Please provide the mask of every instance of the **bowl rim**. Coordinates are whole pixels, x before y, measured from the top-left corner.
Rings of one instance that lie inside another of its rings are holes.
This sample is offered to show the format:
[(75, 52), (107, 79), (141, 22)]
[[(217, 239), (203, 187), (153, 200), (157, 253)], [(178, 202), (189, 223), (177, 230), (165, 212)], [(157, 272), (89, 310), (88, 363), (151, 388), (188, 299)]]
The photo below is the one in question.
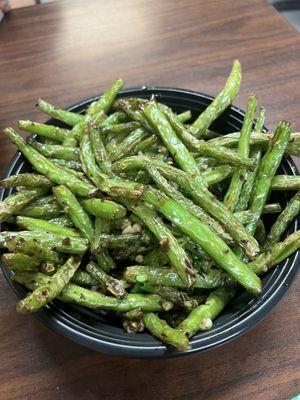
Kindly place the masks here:
[[(97, 351), (112, 355), (141, 358), (176, 357), (209, 350), (231, 341), (250, 330), (264, 319), (282, 298), (293, 281), (298, 271), (297, 266), (300, 260), (300, 251), (298, 251), (274, 269), (271, 279), (275, 271), (280, 270), (276, 279), (276, 290), (271, 293), (263, 293), (271, 278), (266, 284), (262, 293), (258, 299), (253, 298), (250, 302), (251, 307), (233, 320), (221, 325), (226, 330), (218, 328), (212, 331), (202, 332), (200, 338), (195, 337), (191, 339), (192, 348), (185, 352), (167, 348), (160, 341), (145, 333), (149, 338), (145, 345), (137, 340), (135, 346), (131, 341), (128, 345), (122, 340), (111, 337), (106, 337), (102, 333), (102, 338), (97, 335), (87, 331), (85, 324), (69, 315), (53, 302), (34, 314), (36, 318), (53, 331), (71, 340), (76, 343)], [(170, 87), (150, 86), (124, 88), (117, 97), (128, 97), (133, 94), (145, 95), (165, 93), (171, 95), (187, 95), (199, 102), (201, 99), (209, 102), (213, 101), (214, 97), (198, 92), (190, 90)], [(11, 280), (10, 274), (1, 261), (1, 269), (11, 289), (19, 299), (25, 296), (25, 289)], [(18, 150), (4, 171), (3, 179), (9, 177), (20, 162), (26, 160)], [(89, 104), (99, 98), (101, 94), (80, 101), (65, 109), (73, 111)], [(287, 169), (294, 175), (299, 175), (298, 168), (289, 155), (283, 159)], [(230, 110), (242, 117), (246, 114), (241, 108), (231, 105)], [(299, 216), (290, 227), (291, 231), (299, 230), (300, 218)], [(6, 197), (4, 188), (0, 193), (0, 201)], [(46, 123), (53, 123), (56, 119), (50, 118)]]

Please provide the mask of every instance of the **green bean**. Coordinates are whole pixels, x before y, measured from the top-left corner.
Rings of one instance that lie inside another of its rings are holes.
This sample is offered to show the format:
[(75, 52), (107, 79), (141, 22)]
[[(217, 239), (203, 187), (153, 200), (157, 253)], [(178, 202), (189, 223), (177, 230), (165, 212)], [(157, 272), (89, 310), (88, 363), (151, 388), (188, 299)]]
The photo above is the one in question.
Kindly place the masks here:
[(140, 307), (144, 312), (155, 311), (161, 311), (163, 299), (157, 295), (128, 294), (122, 299), (118, 299), (111, 297), (102, 295), (99, 293), (91, 291), (87, 289), (81, 288), (72, 284), (67, 289), (63, 291), (63, 297), (64, 301), (74, 302), (89, 308), (97, 308), (117, 311), (126, 312)]
[[(207, 143), (211, 145), (215, 145), (219, 146), (219, 145), (227, 147), (233, 147), (237, 145), (240, 136), (240, 132), (236, 132), (221, 136), (214, 139), (209, 140)], [(266, 133), (262, 133), (252, 132), (250, 140), (250, 145), (255, 146), (259, 146), (263, 149), (267, 149), (270, 142), (274, 135), (273, 132)], [(300, 133), (296, 132), (291, 134), (289, 142), (285, 149), (285, 154), (299, 156), (299, 143)]]
[(62, 215), (63, 216), (56, 217), (49, 220), (48, 222), (52, 224), (58, 225), (58, 226), (71, 228), (73, 227), (73, 223), (69, 218), (69, 217)]
[(52, 117), (67, 124), (68, 125), (73, 126), (83, 120), (84, 116), (78, 114), (73, 112), (63, 110), (52, 105), (41, 99), (39, 99), (37, 105), (38, 109), (43, 112)]
[[(59, 144), (57, 140), (52, 139), (48, 138), (43, 138), (42, 142), (46, 144), (57, 144), (55, 145)], [(28, 136), (30, 137), (27, 137), (28, 140), (31, 136)], [(38, 140), (37, 138), (36, 140)]]
[(210, 260), (202, 259), (199, 263), (199, 261), (197, 262), (196, 260), (197, 267), (197, 271), (201, 272), (199, 273), (204, 273), (204, 274), (208, 273), (211, 269), (213, 265), (213, 262)]
[(48, 283), (37, 288), (30, 294), (26, 298), (22, 300), (18, 303), (17, 308), (18, 312), (23, 314), (36, 311), (52, 300), (60, 293), (70, 280), (79, 266), (81, 262), (81, 258), (77, 257), (71, 256), (63, 266), (51, 277), (49, 279)]
[[(193, 200), (197, 204), (205, 211), (224, 226), (233, 238), (240, 246), (244, 248), (251, 260), (259, 252), (259, 247), (256, 241), (239, 222), (229, 210), (208, 191), (205, 187), (200, 185), (189, 175), (180, 170), (154, 159), (143, 156), (136, 156), (124, 159), (120, 162), (114, 165), (114, 171), (118, 172), (122, 172), (128, 168), (132, 169), (136, 168), (141, 169), (145, 169), (148, 163), (152, 164), (166, 178), (177, 183)], [(139, 191), (137, 187), (135, 192)]]
[(22, 231), (14, 232), (8, 231), (4, 231), (0, 233), (0, 247), (4, 248), (7, 242), (12, 238), (23, 239), (26, 241), (35, 240), (51, 250), (64, 253), (77, 254), (81, 254), (85, 253), (88, 248), (88, 242), (86, 239), (66, 236), (65, 236), (47, 232), (35, 231)]
[(200, 330), (202, 331), (210, 329), (212, 326), (212, 320), (220, 313), (233, 297), (234, 293), (233, 289), (229, 290), (228, 288), (218, 288), (211, 293), (206, 300), (204, 304), (202, 304), (191, 311), (187, 318), (178, 325), (177, 329), (184, 334), (189, 338), (193, 336)]
[(123, 82), (119, 79), (112, 84), (108, 89), (99, 99), (95, 101), (89, 106), (83, 119), (83, 120), (76, 124), (70, 132), (65, 144), (80, 142), (84, 134), (87, 125), (93, 118), (97, 118), (98, 113), (104, 112), (100, 116), (101, 124), (106, 117), (105, 114), (110, 108), (116, 96), (120, 90), (123, 86)]
[[(215, 138), (219, 136), (220, 135), (216, 132), (212, 130), (208, 129), (202, 134), (201, 133), (201, 138), (205, 140), (207, 140)], [(190, 130), (197, 132), (197, 129), (193, 128)]]
[(131, 150), (131, 154), (136, 154), (140, 152), (140, 151), (142, 152), (145, 150), (149, 150), (156, 142), (157, 144), (157, 136), (155, 135), (151, 135), (153, 136), (149, 136), (143, 140), (136, 144), (136, 145), (132, 151)]
[[(146, 282), (155, 286), (166, 286), (181, 289), (186, 289), (186, 285), (175, 271), (174, 272), (171, 268), (163, 267), (144, 266), (131, 266), (126, 268), (123, 274), (124, 279), (131, 283), (141, 282), (140, 283)], [(212, 289), (221, 286), (226, 286), (230, 281), (225, 274), (220, 269), (213, 268), (206, 274), (196, 274), (196, 278), (194, 286), (195, 289)]]
[(233, 170), (232, 166), (227, 165), (223, 165), (223, 166), (216, 167), (212, 169), (205, 171), (202, 172), (202, 175), (206, 182), (208, 186), (210, 186), (223, 181), (232, 175), (233, 171)]
[(149, 164), (147, 166), (147, 171), (156, 184), (158, 188), (167, 194), (171, 198), (181, 205), (187, 210), (201, 221), (205, 223), (219, 235), (222, 239), (228, 243), (232, 243), (233, 239), (228, 234), (221, 225), (207, 214), (198, 206), (193, 203), (193, 202), (186, 198), (177, 190), (170, 184), (166, 180), (153, 165)]
[(18, 123), (19, 128), (24, 131), (46, 138), (60, 142), (63, 142), (68, 135), (69, 134), (69, 130), (61, 128), (51, 125), (34, 122), (29, 121), (19, 120)]
[(253, 233), (256, 229), (257, 222), (261, 215), (265, 203), (271, 187), (272, 180), (281, 161), (291, 133), (291, 125), (286, 122), (281, 122), (278, 126), (267, 151), (262, 159), (257, 175), (257, 179), (253, 190), (253, 194), (250, 206), (251, 211), (255, 213), (255, 219), (247, 227), (248, 231)]
[[(255, 218), (255, 214), (250, 210), (247, 210), (243, 211), (239, 211), (234, 213), (234, 215), (243, 225), (247, 225), (252, 222)], [(269, 203), (271, 204), (266, 204), (263, 209), (263, 214), (265, 214), (280, 213), (282, 209), (280, 204), (278, 203)]]
[(155, 190), (149, 188), (143, 192), (143, 200), (151, 204), (168, 219), (184, 233), (196, 243), (200, 245), (220, 267), (224, 268), (230, 275), (249, 291), (258, 295), (261, 291), (261, 283), (258, 277), (249, 270), (246, 264), (240, 261), (223, 240), (218, 237), (208, 226), (195, 217), (181, 206), (172, 200)]
[(57, 203), (50, 203), (48, 204), (29, 205), (29, 206), (23, 208), (22, 210), (17, 213), (20, 215), (25, 216), (33, 218), (38, 218), (47, 220), (58, 217), (62, 214), (63, 211)]
[(32, 202), (30, 205), (30, 206), (43, 205), (47, 204), (47, 205), (56, 203), (55, 197), (51, 194), (50, 194), (43, 196), (39, 197), (33, 201)]
[(274, 266), (278, 264), (283, 261), (300, 248), (300, 231), (297, 231), (290, 235), (282, 242), (277, 243), (266, 252), (261, 254), (256, 260), (248, 264), (252, 271), (259, 275), (260, 275), (266, 272)]
[(93, 278), (91, 274), (86, 271), (80, 270), (76, 270), (72, 278), (71, 277), (71, 282), (76, 284), (80, 286), (89, 287), (96, 286), (94, 287), (100, 286), (99, 282), (97, 279)]
[[(147, 282), (137, 282), (131, 289), (131, 293), (155, 293), (159, 295), (169, 302), (169, 303), (178, 305), (184, 307), (183, 302), (184, 298), (192, 300), (192, 303), (188, 303), (192, 306), (196, 306), (192, 299), (187, 296), (187, 294), (180, 291), (175, 288), (162, 286), (154, 286)], [(189, 306), (187, 303), (187, 308), (189, 308)], [(159, 294), (163, 292), (163, 295)], [(169, 298), (173, 298), (170, 301)]]
[(93, 198), (95, 199), (81, 199), (80, 202), (83, 207), (88, 213), (97, 217), (116, 220), (122, 218), (126, 215), (126, 209), (121, 205), (113, 201), (104, 198), (100, 199)]
[[(296, 139), (287, 145), (285, 153), (292, 156), (299, 157), (300, 155), (300, 143), (299, 136), (296, 137), (298, 138)], [(298, 134), (299, 135), (299, 131)]]
[(68, 135), (64, 141), (63, 146), (73, 147), (77, 147), (78, 142), (83, 134), (86, 127), (87, 122), (89, 121), (91, 117), (90, 117), (85, 114), (83, 119), (80, 122), (73, 126), (72, 130), (69, 131)]
[(110, 86), (103, 94), (100, 98), (92, 103), (87, 110), (87, 115), (92, 116), (99, 113), (101, 111), (105, 111), (103, 112), (108, 113), (110, 111), (111, 107), (114, 102), (117, 95), (124, 85), (124, 82), (120, 79), (115, 80)]
[(282, 211), (282, 207), (281, 207), (280, 203), (272, 203), (268, 204), (265, 204), (263, 208), (263, 214), (278, 213), (280, 213)]
[[(162, 161), (152, 157), (140, 156), (131, 156), (118, 161), (113, 164), (113, 169), (116, 173), (120, 173), (135, 169), (144, 169), (149, 161), (151, 161), (151, 164), (164, 176), (171, 181), (175, 181), (179, 186), (184, 187), (185, 183), (188, 178), (188, 176), (185, 172), (166, 163)], [(204, 171), (203, 170), (202, 175), (205, 180), (207, 185), (212, 185), (221, 181), (225, 179), (231, 175), (233, 171), (233, 167), (224, 165), (225, 166), (220, 166), (212, 170)]]
[(95, 263), (91, 262), (86, 266), (86, 270), (90, 273), (93, 278), (100, 282), (101, 286), (104, 286), (106, 290), (112, 294), (114, 296), (119, 299), (123, 298), (126, 294), (126, 292), (120, 281), (110, 276), (98, 266)]
[(239, 92), (241, 81), (241, 66), (238, 60), (234, 60), (231, 72), (223, 89), (219, 94), (205, 110), (199, 115), (197, 119), (193, 122), (192, 127), (197, 129), (197, 133), (194, 133), (196, 137), (200, 137), (210, 126), (214, 120), (216, 120), (231, 103), (235, 98)]
[(277, 175), (272, 179), (271, 190), (277, 190), (281, 191), (282, 190), (300, 190), (300, 177), (298, 176), (278, 175)]
[[(148, 131), (152, 133), (156, 133), (145, 117), (143, 113), (143, 108), (147, 101), (148, 100), (132, 98), (130, 99), (120, 99), (115, 102), (115, 107), (122, 110), (128, 117), (134, 121), (138, 122)], [(189, 110), (177, 115), (178, 119), (183, 123), (187, 121), (187, 120), (191, 118), (191, 112)]]
[(39, 242), (34, 238), (27, 237), (25, 240), (22, 236), (15, 236), (13, 237), (9, 237), (5, 239), (5, 247), (9, 249), (10, 252), (19, 253), (25, 254), (36, 259), (43, 261), (50, 261), (56, 263), (60, 263), (62, 259), (60, 255), (42, 243)]
[[(72, 302), (93, 309), (104, 309), (123, 312), (127, 312), (139, 308), (143, 311), (148, 312), (157, 312), (163, 310), (162, 305), (163, 299), (157, 295), (127, 294), (124, 299), (117, 299), (113, 297), (107, 296), (97, 292), (86, 289), (74, 284), (68, 283), (57, 297), (58, 299), (65, 302)], [(23, 272), (21, 273), (14, 274), (13, 279), (18, 282), (24, 285), (29, 289), (34, 289), (49, 282), (50, 278), (44, 274), (38, 273)]]
[(170, 327), (167, 322), (159, 318), (156, 314), (152, 313), (148, 313), (143, 316), (142, 320), (145, 326), (152, 334), (154, 336), (158, 338), (165, 343), (174, 347), (181, 351), (185, 351), (190, 348), (188, 340), (185, 335), (178, 331)]
[(135, 104), (133, 107), (132, 100), (126, 99), (120, 99), (115, 103), (117, 107), (117, 108), (121, 110), (126, 113), (129, 118), (136, 122), (140, 123), (143, 128), (150, 133), (155, 133), (155, 131), (151, 124), (149, 123), (144, 114), (142, 108), (137, 109)]
[(97, 262), (97, 263), (102, 269), (103, 270), (107, 272), (111, 270), (116, 269), (116, 265), (114, 260), (110, 255), (109, 253), (105, 251), (97, 255), (95, 258)]
[(104, 137), (104, 141), (105, 149), (107, 154), (113, 154), (116, 150), (121, 142), (125, 139), (127, 135), (122, 134), (120, 135), (106, 135), (108, 136)]
[(251, 158), (242, 156), (235, 151), (233, 151), (222, 146), (211, 146), (208, 142), (200, 141), (198, 147), (197, 154), (202, 154), (211, 157), (215, 158), (221, 162), (219, 163), (224, 163), (232, 165), (238, 167), (243, 167), (247, 168), (254, 169), (255, 165)]
[(55, 165), (39, 153), (33, 148), (24, 141), (12, 128), (4, 129), (4, 132), (19, 149), (28, 160), (38, 172), (44, 175), (52, 181), (58, 184), (64, 184), (71, 190), (75, 193), (82, 196), (89, 196), (97, 194), (97, 189), (90, 184), (88, 184), (75, 177), (75, 176), (69, 173)]
[(266, 230), (263, 222), (260, 218), (257, 223), (256, 232), (255, 230), (255, 235), (254, 235), (259, 244), (263, 245), (266, 239)]
[(93, 243), (92, 250), (93, 253), (96, 254), (100, 253), (104, 250), (109, 248), (112, 249), (122, 249), (126, 250), (131, 244), (134, 244), (140, 241), (140, 235), (136, 234), (124, 234), (120, 235), (106, 234), (100, 234), (95, 239)]
[[(242, 127), (241, 134), (239, 140), (237, 152), (242, 156), (249, 157), (250, 149), (250, 144), (249, 146), (251, 132), (257, 104), (257, 100), (254, 95), (250, 95), (248, 99), (247, 108)], [(242, 187), (247, 175), (247, 170), (244, 168), (240, 169), (236, 169), (233, 173), (229, 187), (225, 195), (224, 200), (225, 205), (232, 211), (235, 211), (240, 199)]]
[(128, 117), (127, 116), (124, 112), (119, 111), (117, 112), (112, 113), (114, 114), (110, 114), (104, 122), (103, 126), (107, 127), (108, 126), (122, 123), (128, 121)]
[(47, 275), (51, 276), (55, 275), (54, 274), (57, 270), (56, 265), (52, 262), (47, 261), (47, 262), (42, 263), (39, 268), (39, 271)]
[(181, 121), (179, 122), (185, 123), (189, 120), (191, 119), (192, 115), (191, 111), (189, 110), (186, 111), (179, 114), (177, 114), (177, 118)]
[(187, 309), (192, 309), (198, 306), (198, 304), (196, 300), (189, 296), (184, 292), (182, 292), (174, 288), (167, 286), (154, 286), (153, 289), (153, 293), (160, 295), (161, 297), (174, 304)]
[(145, 328), (145, 327), (141, 320), (135, 319), (137, 320), (129, 319), (125, 319), (127, 318), (123, 316), (124, 319), (122, 320), (122, 324), (125, 331), (126, 332), (130, 334), (135, 333), (143, 332)]
[(37, 270), (37, 269), (41, 262), (40, 260), (34, 257), (19, 253), (6, 253), (2, 255), (2, 262), (4, 263), (5, 267), (11, 269), (15, 271), (30, 271)]
[(68, 147), (77, 147), (78, 143), (78, 137), (85, 127), (85, 120), (83, 120), (72, 128), (69, 132), (67, 137), (66, 138), (63, 142), (62, 145)]
[(141, 203), (137, 204), (126, 204), (143, 222), (156, 237), (165, 253), (169, 259), (172, 266), (187, 287), (191, 287), (195, 280), (195, 272), (191, 263), (183, 248), (180, 245), (177, 240), (165, 225), (158, 217), (156, 213), (152, 209)]
[(140, 320), (144, 313), (143, 312), (140, 308), (135, 308), (137, 309), (134, 309), (125, 313), (123, 313), (123, 315), (126, 319), (131, 320)]
[(88, 136), (84, 135), (81, 142), (81, 159), (84, 171), (87, 175), (95, 184), (98, 188), (105, 192), (110, 192), (114, 197), (121, 196), (125, 194), (130, 194), (131, 197), (133, 194), (136, 198), (140, 197), (143, 189), (140, 184), (136, 184), (136, 183), (119, 179), (107, 178), (107, 176), (102, 173), (96, 164), (94, 156), (92, 150), (90, 141)]
[(160, 105), (174, 130), (187, 147), (198, 154), (218, 159), (222, 163), (226, 162), (235, 166), (249, 167), (253, 167), (252, 160), (248, 158), (248, 155), (239, 154), (226, 148), (227, 147), (209, 145), (203, 140), (199, 140), (191, 134), (187, 128), (181, 123), (173, 112), (167, 107), (163, 107)]
[(76, 160), (72, 160), (56, 159), (52, 158), (50, 161), (54, 164), (60, 167), (65, 171), (71, 173), (77, 177), (82, 177), (82, 180), (84, 180), (83, 178), (82, 167), (81, 162), (80, 162)]
[(9, 177), (0, 181), (0, 186), (4, 188), (8, 188), (22, 186), (22, 187), (31, 188), (49, 188), (53, 186), (53, 184), (49, 179), (42, 175), (39, 175), (31, 173), (23, 173), (16, 175), (12, 175)]
[(102, 138), (102, 133), (103, 135), (102, 129), (97, 129), (92, 125), (93, 121), (90, 121), (92, 122), (88, 124), (87, 129), (89, 137), (91, 142), (94, 155), (96, 160), (99, 167), (104, 173), (108, 175), (112, 175), (111, 167), (111, 163), (109, 159), (109, 157), (106, 151)]
[(147, 99), (140, 97), (131, 97), (124, 99), (135, 109), (140, 109), (142, 110), (144, 105), (147, 103)]
[(75, 237), (80, 237), (80, 236), (79, 232), (74, 229), (66, 227), (63, 227), (56, 224), (54, 224), (49, 221), (41, 220), (43, 219), (32, 218), (24, 216), (17, 216), (16, 221), (17, 225), (24, 229), (34, 231), (36, 230), (59, 234), (61, 235)]
[(128, 135), (129, 134), (134, 130), (138, 128), (140, 128), (140, 123), (136, 122), (132, 121), (134, 122), (127, 122), (116, 124), (112, 124), (103, 128), (103, 132), (105, 135), (110, 134), (124, 134)]
[(299, 215), (300, 211), (300, 192), (297, 192), (289, 202), (286, 207), (279, 216), (276, 221), (272, 226), (265, 242), (263, 246), (263, 251), (266, 251), (273, 247), (279, 240), (282, 235), (285, 231), (290, 223)]
[[(220, 160), (215, 159), (215, 158), (204, 156), (200, 156), (199, 158), (197, 154), (195, 155), (194, 153), (194, 156), (198, 165), (199, 168), (201, 169), (202, 173), (206, 171), (219, 166), (223, 167), (225, 165), (220, 165)], [(232, 165), (231, 168), (233, 168)]]
[(46, 144), (38, 142), (35, 140), (30, 138), (26, 140), (31, 146), (37, 150), (43, 155), (47, 157), (58, 159), (69, 160), (79, 160), (79, 152), (78, 148), (59, 145), (53, 144)]
[(85, 237), (91, 242), (92, 242), (94, 234), (94, 230), (93, 225), (89, 216), (78, 201), (71, 191), (67, 187), (63, 186), (58, 186), (53, 188), (54, 195), (61, 206), (72, 221), (74, 225), (83, 235)]
[[(243, 183), (239, 200), (235, 207), (236, 211), (242, 211), (247, 209), (251, 196), (254, 184), (261, 159), (262, 155), (262, 151), (258, 148), (254, 148), (251, 152), (251, 156), (254, 161), (256, 165), (255, 169), (252, 171), (247, 171), (244, 182)], [(260, 108), (258, 117), (254, 127), (255, 131), (262, 131), (265, 119), (265, 108)], [(250, 141), (251, 137), (250, 135), (249, 139)]]
[[(55, 164), (59, 165), (62, 170), (72, 175), (76, 178), (80, 179), (82, 181), (86, 182), (87, 184), (91, 184), (90, 180), (88, 178), (82, 170), (80, 167), (80, 171), (78, 170), (73, 169), (66, 166), (66, 161), (64, 160), (60, 160), (52, 159), (51, 161)], [(72, 161), (67, 161), (67, 163), (70, 163), (74, 161)], [(62, 162), (64, 163), (61, 163)]]
[(92, 182), (98, 187), (100, 186), (100, 185), (103, 181), (105, 176), (101, 171), (96, 163), (95, 157), (92, 148), (91, 142), (89, 136), (90, 135), (84, 135), (81, 140), (80, 144), (81, 152), (80, 156), (82, 164), (82, 167), (85, 173)]
[[(29, 136), (26, 141), (10, 127), (4, 131), (31, 164), (33, 173), (20, 174), (0, 181), (0, 187), (15, 193), (0, 203), (0, 218), (15, 231), (0, 232), (0, 248), (4, 249), (3, 265), (11, 270), (10, 276), (32, 292), (17, 305), (20, 312), (33, 312), (54, 299), (75, 304), (92, 309), (112, 311), (120, 318), (126, 332), (141, 332), (146, 328), (163, 341), (185, 351), (189, 345), (188, 339), (200, 330), (211, 329), (214, 320), (235, 295), (239, 286), (258, 296), (261, 292), (261, 275), (300, 249), (300, 231), (279, 242), (290, 224), (300, 211), (298, 192), (279, 216), (267, 235), (264, 222), (269, 229), (268, 219), (264, 214), (281, 212), (281, 204), (266, 202), (272, 190), (300, 190), (299, 176), (275, 175), (284, 154), (300, 155), (300, 132), (292, 132), (289, 123), (281, 122), (275, 132), (264, 133), (265, 110), (261, 108), (255, 121), (256, 97), (250, 94), (241, 131), (221, 136), (210, 129), (223, 111), (228, 108), (239, 90), (241, 78), (241, 66), (236, 59), (224, 89), (193, 122), (185, 122), (193, 116), (189, 110), (178, 115), (168, 106), (158, 102), (158, 96), (143, 98), (126, 97), (116, 100), (124, 83), (119, 79), (114, 82), (102, 96), (90, 104), (82, 115), (60, 109), (42, 100), (38, 104), (39, 108), (63, 123), (44, 124), (19, 120), (19, 128), (38, 136)], [(83, 261), (74, 262), (73, 255), (78, 255)]]
[(158, 248), (154, 247), (150, 252), (145, 255), (144, 256), (144, 261), (145, 265), (156, 266), (156, 267), (163, 266), (167, 264), (168, 264), (169, 260), (165, 253), (163, 252), (161, 248)]
[[(97, 241), (98, 236), (104, 233), (109, 235), (111, 226), (110, 220), (106, 219), (103, 219), (99, 217), (95, 217), (94, 228), (94, 241), (93, 239), (92, 248), (94, 245), (95, 241)], [(96, 260), (101, 269), (107, 272), (112, 269), (116, 269), (116, 265), (113, 259), (108, 253), (107, 251), (104, 251), (96, 256)]]
[(139, 128), (134, 131), (121, 142), (118, 147), (115, 148), (114, 151), (109, 154), (111, 161), (115, 161), (122, 157), (123, 157), (130, 153), (136, 146), (138, 144), (144, 139), (147, 137), (147, 133), (141, 128)]
[(25, 208), (25, 206), (31, 202), (38, 197), (46, 193), (47, 189), (41, 188), (34, 188), (30, 190), (24, 190), (20, 192), (12, 194), (4, 199), (0, 204), (0, 222), (4, 221), (11, 216), (15, 214)]
[(182, 232), (177, 228), (172, 225), (169, 228), (182, 246), (193, 256), (197, 256), (204, 259), (211, 260), (210, 256), (204, 251), (200, 245), (193, 242), (190, 238), (185, 236), (185, 237), (182, 236)]
[(100, 217), (96, 217), (95, 220), (95, 236), (97, 236), (101, 234), (109, 234), (111, 231), (112, 225), (112, 221), (109, 219), (104, 219)]
[(256, 151), (252, 151), (253, 156), (253, 160), (256, 164), (256, 168), (252, 171), (248, 170), (246, 173), (245, 177), (243, 178), (241, 194), (240, 195), (240, 199), (237, 203), (235, 209), (235, 211), (244, 211), (248, 206), (251, 199), (253, 188), (257, 174), (261, 159), (261, 152), (262, 151), (258, 150)]
[(179, 140), (166, 117), (155, 102), (149, 102), (145, 108), (144, 107), (144, 112), (147, 118), (154, 128), (159, 134), (161, 138), (176, 161), (181, 168), (185, 171), (191, 174), (194, 178), (201, 186), (205, 186), (206, 184), (205, 180), (202, 177), (199, 170), (196, 162), (183, 143)]
[(234, 212), (236, 213), (234, 214), (236, 217), (244, 226), (250, 223), (255, 217), (253, 213), (249, 210), (245, 210), (245, 211)]

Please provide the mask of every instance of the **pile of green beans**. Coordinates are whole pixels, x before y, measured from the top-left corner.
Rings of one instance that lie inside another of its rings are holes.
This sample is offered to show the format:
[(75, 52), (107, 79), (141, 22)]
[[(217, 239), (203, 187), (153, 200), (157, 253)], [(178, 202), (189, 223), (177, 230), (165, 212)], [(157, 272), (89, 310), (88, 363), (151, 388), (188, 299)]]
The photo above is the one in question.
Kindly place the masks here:
[[(14, 175), (0, 181), (2, 189), (13, 188), (13, 193), (0, 202), (0, 221), (11, 229), (0, 232), (0, 247), (4, 249), (2, 260), (6, 268), (12, 271), (12, 279), (26, 287), (30, 293), (17, 304), (19, 313), (32, 313), (55, 299), (115, 314), (122, 320), (124, 328), (129, 333), (147, 330), (167, 345), (183, 351), (189, 349), (189, 339), (198, 332), (211, 329), (214, 320), (234, 297), (239, 286), (258, 297), (263, 287), (259, 277), (300, 248), (300, 230), (285, 238), (287, 228), (300, 212), (300, 177), (275, 174), (285, 154), (300, 156), (300, 133), (292, 133), (291, 125), (285, 121), (279, 122), (274, 132), (264, 133), (265, 109), (259, 108), (256, 96), (250, 94), (241, 131), (226, 135), (213, 131), (211, 126), (232, 102), (239, 92), (242, 73), (239, 61), (235, 60), (225, 86), (215, 100), (192, 121), (190, 109), (179, 114), (155, 99), (116, 99), (124, 84), (121, 79), (116, 80), (99, 99), (93, 102), (82, 115), (61, 109), (43, 100), (38, 101), (37, 109), (70, 127), (65, 128), (29, 121), (18, 121), (19, 128), (31, 135), (25, 140), (12, 128), (5, 129), (4, 134), (14, 143), (31, 165), (33, 172)], [(297, 191), (286, 206), (268, 202), (271, 191)], [(276, 221), (267, 231), (265, 224), (271, 212)]]

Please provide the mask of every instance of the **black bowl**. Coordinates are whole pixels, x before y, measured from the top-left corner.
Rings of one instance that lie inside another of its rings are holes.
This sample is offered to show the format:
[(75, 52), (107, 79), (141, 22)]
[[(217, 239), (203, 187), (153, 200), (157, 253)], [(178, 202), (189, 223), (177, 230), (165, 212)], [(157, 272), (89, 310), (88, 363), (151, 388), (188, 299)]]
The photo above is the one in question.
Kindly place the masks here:
[[(113, 355), (132, 357), (168, 357), (181, 356), (201, 351), (208, 350), (221, 345), (241, 335), (263, 320), (283, 296), (295, 277), (300, 257), (298, 252), (263, 276), (263, 290), (260, 296), (256, 298), (242, 290), (215, 321), (212, 329), (206, 332), (199, 333), (191, 339), (191, 349), (185, 352), (169, 349), (160, 342), (147, 333), (137, 334), (127, 334), (117, 322), (103, 315), (76, 305), (64, 303), (55, 300), (34, 315), (50, 328), (75, 342), (92, 349)], [(206, 95), (186, 90), (169, 88), (148, 88), (144, 87), (125, 90), (120, 93), (119, 97), (137, 97), (150, 98), (153, 94), (157, 96), (159, 101), (171, 107), (178, 113), (190, 109), (195, 117), (210, 104), (213, 98)], [(228, 108), (214, 124), (213, 128), (223, 134), (240, 130), (244, 116), (244, 112), (233, 106)], [(4, 177), (30, 170), (30, 167), (22, 155), (18, 152), (14, 157), (7, 169)], [(11, 280), (11, 272), (2, 266), (2, 271), (12, 289), (19, 299), (23, 298), (26, 293), (24, 288)], [(297, 175), (298, 171), (291, 158), (287, 157), (283, 161), (280, 167), (280, 173)], [(91, 98), (72, 106), (69, 110), (82, 113), (90, 103), (97, 98)], [(271, 199), (285, 205), (292, 194), (288, 193), (278, 195), (274, 193)], [(287, 235), (299, 229), (299, 217), (289, 226)], [(11, 190), (2, 190), (0, 200), (11, 194)], [(48, 123), (60, 126), (65, 126), (52, 118)], [(266, 223), (271, 222), (269, 216)]]

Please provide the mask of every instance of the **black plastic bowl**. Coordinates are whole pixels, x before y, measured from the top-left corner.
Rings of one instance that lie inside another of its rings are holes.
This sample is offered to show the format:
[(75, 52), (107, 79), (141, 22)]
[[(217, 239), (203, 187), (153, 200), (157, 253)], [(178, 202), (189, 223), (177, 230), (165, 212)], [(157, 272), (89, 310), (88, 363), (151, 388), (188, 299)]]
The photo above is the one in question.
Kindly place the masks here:
[[(132, 357), (169, 357), (186, 355), (200, 351), (208, 350), (221, 345), (241, 335), (263, 320), (283, 296), (295, 277), (300, 256), (298, 252), (272, 270), (263, 277), (263, 290), (261, 295), (256, 298), (242, 290), (215, 321), (212, 329), (206, 332), (198, 333), (191, 341), (191, 349), (186, 352), (181, 352), (167, 348), (160, 342), (147, 333), (137, 334), (129, 334), (124, 331), (117, 321), (107, 318), (103, 315), (76, 305), (54, 301), (35, 314), (37, 318), (50, 328), (75, 342), (95, 350), (113, 355)], [(148, 88), (144, 87), (125, 90), (121, 92), (119, 97), (137, 97), (150, 98), (153, 94), (158, 96), (160, 102), (164, 103), (171, 107), (178, 113), (189, 109), (196, 116), (212, 102), (212, 97), (198, 93), (181, 89), (163, 88)], [(223, 134), (240, 130), (245, 113), (236, 107), (231, 107), (214, 123), (214, 128)], [(5, 177), (30, 170), (29, 166), (22, 155), (18, 152), (11, 162), (6, 172)], [(5, 269), (2, 264), (2, 271), (12, 289), (19, 299), (24, 297), (26, 293), (23, 287), (11, 280), (11, 272)], [(282, 161), (280, 173), (297, 175), (298, 171), (291, 158), (287, 157)], [(82, 113), (90, 103), (97, 98), (93, 98), (80, 102), (69, 109), (78, 113)], [(270, 200), (279, 201), (283, 206), (292, 194), (288, 193), (278, 195), (275, 193)], [(299, 229), (299, 218), (290, 225), (288, 230), (289, 234)], [(11, 190), (4, 190), (1, 194), (1, 200), (10, 194)], [(62, 124), (54, 120), (48, 122), (62, 127)]]

